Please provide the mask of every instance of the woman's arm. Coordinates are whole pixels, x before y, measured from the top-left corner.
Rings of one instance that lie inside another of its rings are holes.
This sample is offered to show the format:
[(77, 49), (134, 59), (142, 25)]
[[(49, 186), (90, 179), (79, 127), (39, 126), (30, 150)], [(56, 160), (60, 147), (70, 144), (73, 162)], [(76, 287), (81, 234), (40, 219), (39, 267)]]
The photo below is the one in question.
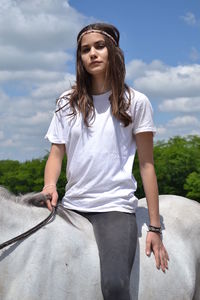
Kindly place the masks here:
[(143, 132), (145, 133), (140, 133), (136, 135), (136, 140), (138, 156), (139, 160), (140, 172), (147, 201), (149, 212), (149, 214), (150, 224), (154, 226), (159, 227), (160, 225), (159, 206), (158, 197), (158, 189), (157, 180), (154, 167), (153, 152), (153, 134), (150, 132)]
[[(160, 227), (159, 203), (158, 196), (158, 189), (157, 180), (155, 172), (153, 156), (153, 132), (144, 132), (136, 134), (136, 142), (140, 168), (140, 172), (147, 201), (148, 209), (150, 224), (156, 227)], [(159, 233), (152, 232), (148, 232), (146, 242), (146, 254), (150, 255), (152, 249), (154, 253), (156, 261), (156, 265), (158, 269), (161, 267), (164, 272), (166, 267), (167, 269), (168, 267), (167, 259), (168, 261), (169, 259), (167, 252), (162, 242), (161, 237)]]
[(46, 163), (44, 174), (44, 187), (42, 193), (45, 194), (50, 194), (52, 199), (50, 200), (52, 201), (47, 201), (47, 206), (49, 210), (52, 210), (52, 206), (56, 206), (58, 198), (58, 192), (57, 194), (56, 184), (60, 174), (62, 165), (62, 161), (65, 153), (65, 145), (63, 144), (52, 144), (50, 152), (48, 159)]

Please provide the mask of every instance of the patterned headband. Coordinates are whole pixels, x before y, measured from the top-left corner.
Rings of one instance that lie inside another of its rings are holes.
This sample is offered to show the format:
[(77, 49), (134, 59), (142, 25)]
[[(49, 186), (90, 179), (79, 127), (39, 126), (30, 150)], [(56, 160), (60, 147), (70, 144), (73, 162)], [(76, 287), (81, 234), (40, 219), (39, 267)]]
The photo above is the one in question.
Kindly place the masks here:
[(99, 33), (104, 35), (111, 39), (116, 46), (117, 46), (117, 42), (116, 41), (111, 35), (106, 32), (102, 30), (92, 29), (90, 29), (86, 31), (81, 34), (77, 42), (79, 45), (79, 43), (84, 35), (90, 33), (94, 33), (92, 32), (96, 33)]

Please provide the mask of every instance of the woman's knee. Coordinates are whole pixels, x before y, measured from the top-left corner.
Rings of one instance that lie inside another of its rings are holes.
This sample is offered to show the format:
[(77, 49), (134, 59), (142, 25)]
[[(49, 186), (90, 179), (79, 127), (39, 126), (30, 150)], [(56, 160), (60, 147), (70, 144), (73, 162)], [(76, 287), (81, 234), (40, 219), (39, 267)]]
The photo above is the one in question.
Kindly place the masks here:
[(116, 278), (114, 275), (113, 278), (105, 279), (102, 282), (102, 290), (104, 298), (104, 300), (130, 300), (130, 294), (129, 289), (130, 283), (129, 279)]

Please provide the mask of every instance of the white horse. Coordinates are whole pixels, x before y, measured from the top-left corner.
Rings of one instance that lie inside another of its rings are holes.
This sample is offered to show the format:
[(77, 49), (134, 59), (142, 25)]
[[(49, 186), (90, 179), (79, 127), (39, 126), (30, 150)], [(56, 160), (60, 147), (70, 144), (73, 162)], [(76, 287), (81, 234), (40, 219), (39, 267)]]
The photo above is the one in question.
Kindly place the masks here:
[[(5, 248), (0, 251), (0, 300), (7, 300), (78, 300), (82, 299), (91, 300), (103, 300), (100, 282), (100, 267), (97, 247), (91, 223), (75, 212), (64, 211), (58, 206), (58, 213), (53, 221), (29, 237)], [(163, 240), (170, 257), (169, 270), (164, 273), (156, 268), (154, 255), (147, 257), (145, 253), (145, 242), (148, 219), (148, 213), (145, 199), (139, 200), (139, 206), (136, 212), (139, 236), (136, 255), (131, 275), (131, 294), (133, 300), (200, 300), (200, 204), (194, 201), (179, 196), (165, 195), (160, 197), (160, 212), (163, 229)], [(0, 244), (32, 227), (48, 216), (49, 210), (24, 204), (35, 200), (34, 194), (16, 197), (3, 188), (0, 188)]]

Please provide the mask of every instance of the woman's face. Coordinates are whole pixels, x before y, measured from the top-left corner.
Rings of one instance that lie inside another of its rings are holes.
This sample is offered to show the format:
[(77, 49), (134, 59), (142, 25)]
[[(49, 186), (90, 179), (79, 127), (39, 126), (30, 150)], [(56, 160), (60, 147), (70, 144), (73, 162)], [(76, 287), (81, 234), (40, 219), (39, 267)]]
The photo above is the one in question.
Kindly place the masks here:
[(93, 33), (88, 33), (84, 35), (81, 41), (81, 57), (83, 64), (84, 67), (89, 74), (95, 77), (101, 76), (106, 76), (106, 72), (108, 67), (108, 50), (105, 44), (105, 40), (103, 35), (99, 33), (95, 33), (91, 32)]

